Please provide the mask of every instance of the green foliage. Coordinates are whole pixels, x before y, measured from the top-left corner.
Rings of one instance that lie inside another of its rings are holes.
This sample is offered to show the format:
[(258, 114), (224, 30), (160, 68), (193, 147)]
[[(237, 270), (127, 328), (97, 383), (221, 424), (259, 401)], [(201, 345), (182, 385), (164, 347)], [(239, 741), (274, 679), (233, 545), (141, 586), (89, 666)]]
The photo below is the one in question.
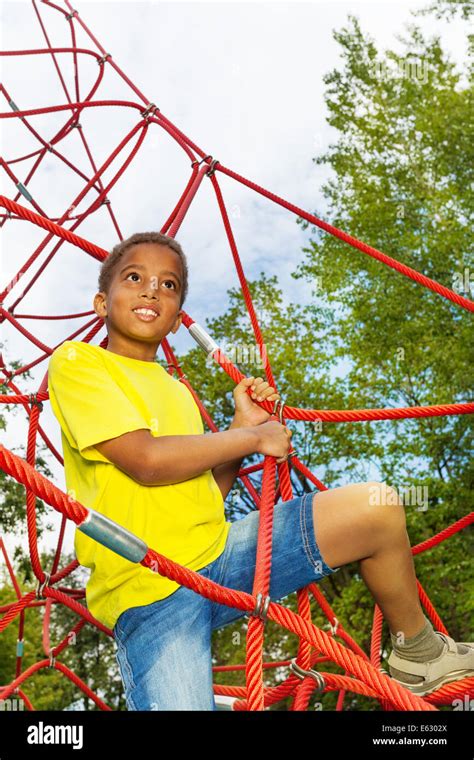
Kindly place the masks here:
[[(473, 104), (470, 70), (456, 71), (437, 40), (426, 40), (415, 26), (408, 31), (403, 54), (392, 51), (380, 54), (352, 16), (347, 27), (335, 34), (343, 56), (343, 67), (326, 75), (328, 119), (337, 139), (314, 163), (331, 167), (331, 175), (323, 189), (331, 222), (469, 298), (472, 268), (472, 193), (474, 148), (469, 131)], [(288, 405), (310, 408), (353, 408), (425, 405), (472, 401), (473, 348), (469, 315), (458, 307), (314, 227), (314, 236), (294, 277), (313, 291), (310, 306), (286, 305), (275, 278), (262, 277), (248, 284), (257, 313), (262, 316), (264, 341), (280, 392)], [(473, 509), (472, 415), (391, 422), (311, 425), (291, 423), (294, 444), (302, 460), (330, 487), (369, 478), (370, 473), (404, 490), (417, 485), (422, 500), (406, 500), (407, 525), (412, 545), (422, 542)], [(465, 530), (415, 559), (418, 576), (450, 632), (459, 640), (472, 639), (472, 534)], [(353, 566), (320, 584), (347, 631), (369, 652), (374, 601)], [(215, 367), (207, 365), (199, 348), (182, 357), (187, 373), (221, 429), (231, 420), (231, 381)], [(227, 354), (226, 345), (250, 346), (254, 340), (242, 295), (230, 290), (229, 308), (221, 317), (208, 321), (208, 329)], [(243, 663), (246, 621), (240, 621), (213, 634), (215, 651), (219, 664)], [(269, 624), (265, 640), (265, 660), (287, 659), (295, 655), (297, 642), (285, 632)], [(231, 519), (254, 507), (243, 491), (237, 504), (228, 498), (227, 511)], [(353, 709), (379, 709), (372, 700), (349, 694), (344, 704)], [(244, 673), (217, 675), (217, 683), (245, 683)], [(255, 363), (235, 361), (244, 374), (263, 374)], [(265, 684), (276, 684), (283, 671), (267, 670)], [(336, 694), (324, 696), (324, 709), (335, 708)], [(384, 657), (390, 652), (387, 627), (382, 641)], [(295, 496), (305, 488), (292, 474)], [(325, 622), (315, 607), (313, 620), (321, 625)], [(302, 230), (310, 226), (300, 219)], [(260, 475), (251, 478), (259, 485)]]
[(474, 5), (473, 0), (436, 0), (427, 6), (419, 11), (418, 10), (418, 15), (424, 15), (434, 13), (436, 18), (451, 18), (458, 14), (464, 19), (467, 20), (472, 17), (474, 10)]
[[(77, 633), (72, 630), (81, 617), (64, 605), (54, 602), (50, 614), (50, 645), (55, 648), (64, 638), (69, 642), (67, 647), (57, 656), (57, 660), (68, 667), (94, 692), (114, 710), (125, 709), (123, 689), (115, 657), (115, 642), (87, 622)], [(95, 703), (72, 681), (62, 672), (46, 666), (31, 676), (20, 687), (31, 701), (35, 710), (99, 710)], [(24, 618), (24, 653), (21, 666), (22, 673), (32, 665), (49, 657), (43, 648), (43, 621), (46, 607), (44, 603), (40, 606), (35, 606), (25, 611)], [(1, 634), (0, 663), (0, 685), (10, 683), (16, 675), (16, 645), (20, 617), (16, 617)], [(16, 599), (8, 574), (4, 569), (0, 592), (0, 606), (13, 603)], [(79, 568), (67, 578), (67, 588), (84, 588), (86, 579)], [(22, 595), (35, 590), (36, 583), (28, 583), (17, 565), (15, 569)], [(41, 558), (42, 567), (47, 568), (52, 566), (54, 554), (42, 553)], [(62, 553), (63, 565), (69, 564), (75, 557)], [(85, 604), (84, 599), (79, 599), (79, 604)]]

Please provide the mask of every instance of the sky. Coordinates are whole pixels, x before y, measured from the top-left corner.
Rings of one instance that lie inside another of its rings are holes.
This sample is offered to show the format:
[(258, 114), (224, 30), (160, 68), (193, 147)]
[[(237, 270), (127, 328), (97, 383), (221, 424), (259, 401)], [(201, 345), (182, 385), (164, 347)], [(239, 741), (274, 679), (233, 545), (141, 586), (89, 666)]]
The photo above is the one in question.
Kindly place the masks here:
[[(324, 152), (335, 136), (326, 123), (323, 76), (342, 63), (333, 33), (346, 25), (348, 14), (355, 15), (380, 50), (402, 48), (396, 36), (404, 33), (406, 23), (418, 23), (426, 34), (437, 34), (454, 61), (462, 64), (466, 54), (465, 22), (411, 16), (411, 11), (427, 6), (425, 2), (156, 2), (98, 2), (75, 0), (73, 6), (108, 53), (151, 102), (203, 150), (236, 172), (328, 221), (321, 188), (328, 175), (326, 168), (314, 165), (313, 157)], [(291, 278), (311, 234), (297, 226), (295, 216), (222, 174), (217, 174), (247, 279), (276, 274), (286, 302), (310, 300), (311, 285)], [(167, 133), (153, 125), (137, 157), (109, 195), (124, 238), (139, 230), (160, 229), (182, 193), (190, 172), (189, 158)], [(239, 285), (211, 182), (205, 178), (176, 237), (188, 256), (191, 288), (184, 308), (200, 325), (226, 311), (227, 290)], [(91, 310), (100, 263), (75, 247), (65, 243), (17, 308), (17, 313), (51, 315)], [(49, 55), (0, 58), (1, 79), (15, 103), (25, 109), (67, 102)], [(28, 188), (47, 216), (60, 218), (84, 183), (54, 156), (48, 155)], [(97, 166), (101, 164), (136, 121), (136, 111), (112, 107), (88, 109), (80, 119)], [(31, 1), (1, 2), (1, 46), (2, 50), (39, 49), (46, 45)], [(45, 235), (27, 222), (11, 220), (0, 231), (0, 273), (3, 290)], [(0, 154), (8, 161), (38, 148), (37, 142), (17, 119), (0, 121)], [(77, 228), (77, 233), (108, 250), (119, 240), (104, 206)], [(26, 363), (38, 356), (38, 348), (5, 322), (0, 337), (6, 364), (16, 360)], [(51, 349), (83, 323), (79, 320), (21, 321)], [(1, 443), (24, 457), (28, 420), (22, 408), (10, 413)], [(53, 46), (70, 47), (69, 25), (53, 9), (37, 4)], [(108, 64), (96, 98), (137, 101), (137, 97)], [(90, 168), (76, 130), (58, 145), (61, 151), (88, 175)], [(64, 113), (31, 117), (31, 123), (47, 141), (65, 121)], [(87, 55), (80, 62), (81, 98), (97, 76), (97, 62)], [(46, 433), (61, 452), (60, 428), (47, 403), (40, 419)], [(18, 380), (22, 392), (36, 391), (48, 368), (44, 361), (28, 381)], [(184, 327), (170, 341), (179, 353), (195, 345)], [(71, 55), (58, 55), (68, 88), (73, 92)], [(64, 489), (63, 470), (51, 455), (48, 459), (55, 484)], [(76, 23), (77, 47), (96, 50), (93, 43)], [(21, 282), (27, 284), (53, 247), (50, 243)], [(13, 199), (17, 190), (3, 171), (1, 193)], [(30, 160), (11, 165), (21, 182), (33, 164)], [(18, 540), (26, 547), (26, 537), (5, 536), (10, 557)], [(72, 552), (74, 525), (69, 521), (64, 548)], [(4, 302), (9, 307), (21, 292), (18, 283)], [(61, 518), (51, 507), (51, 525), (58, 526)], [(51, 548), (58, 538), (52, 533), (42, 544)], [(104, 328), (93, 342), (98, 344), (105, 336)], [(10, 110), (2, 97), (1, 112)], [(31, 207), (23, 197), (19, 203)]]

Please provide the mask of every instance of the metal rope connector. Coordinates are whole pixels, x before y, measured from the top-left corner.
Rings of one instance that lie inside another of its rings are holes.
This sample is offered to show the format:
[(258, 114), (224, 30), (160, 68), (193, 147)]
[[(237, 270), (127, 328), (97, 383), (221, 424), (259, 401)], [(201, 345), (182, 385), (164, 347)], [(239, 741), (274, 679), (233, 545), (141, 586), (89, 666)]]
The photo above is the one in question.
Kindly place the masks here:
[(196, 158), (195, 160), (191, 162), (191, 167), (194, 167), (195, 163), (198, 166), (202, 163), (208, 159), (212, 159), (212, 155), (207, 155), (199, 161)]
[(40, 412), (43, 411), (43, 402), (38, 400), (37, 397), (37, 392), (29, 394), (29, 401), (31, 405), (37, 405)]
[(138, 537), (119, 524), (111, 520), (101, 513), (89, 509), (86, 517), (82, 523), (77, 525), (77, 529), (83, 533), (117, 554), (134, 563), (141, 563), (148, 551), (148, 547), (143, 540)]
[(69, 21), (70, 20), (74, 17), (78, 15), (78, 11), (73, 9), (69, 14), (66, 14), (65, 19)]
[(208, 358), (211, 357), (214, 352), (220, 348), (214, 340), (197, 322), (193, 322), (188, 328), (189, 333), (206, 354)]
[(49, 666), (47, 667), (54, 668), (56, 662), (56, 658), (57, 657), (53, 656), (53, 650), (51, 650), (49, 656)]
[(326, 683), (322, 675), (317, 671), (312, 669), (308, 670), (305, 670), (300, 666), (296, 663), (296, 657), (291, 660), (290, 664), (290, 668), (296, 676), (302, 680), (307, 677), (311, 677), (315, 679), (318, 684), (317, 690), (315, 690), (317, 694), (321, 694), (326, 686)]
[(283, 417), (283, 413), (284, 403), (282, 399), (281, 398), (279, 399), (275, 399), (274, 404), (272, 415), (276, 416), (277, 412), (277, 406), (278, 408), (278, 412), (279, 420), (280, 424), (284, 424)]
[(335, 616), (334, 618), (334, 622), (328, 621), (329, 623), (330, 628), (332, 636), (336, 636), (339, 625), (339, 621)]
[(108, 58), (112, 58), (112, 55), (108, 53), (105, 54), (105, 55), (98, 59), (97, 58), (97, 62), (99, 65), (103, 65), (106, 62)]
[(142, 118), (146, 119), (148, 121), (155, 111), (160, 111), (160, 109), (153, 103), (149, 103), (146, 109), (142, 112), (141, 113)]
[(21, 194), (30, 202), (33, 202), (33, 198), (28, 189), (23, 183), (19, 182), (16, 185)]
[(258, 617), (265, 622), (267, 619), (267, 614), (269, 605), (271, 601), (270, 596), (263, 597), (262, 593), (258, 593), (256, 599), (256, 605), (254, 611), (247, 613), (250, 616)]
[(51, 576), (50, 572), (45, 571), (45, 578), (43, 582), (38, 582), (38, 585), (36, 591), (36, 598), (39, 599), (46, 599), (46, 598), (43, 594), (44, 589), (49, 583)]
[[(272, 415), (277, 416), (277, 407), (278, 409), (278, 415), (280, 424), (285, 425), (283, 417), (283, 412), (285, 404), (281, 398), (275, 400), (272, 412)], [(297, 452), (293, 449), (294, 450), (290, 451), (281, 464), (286, 461), (292, 457), (296, 456)]]
[(214, 159), (211, 163), (209, 170), (206, 172), (206, 176), (211, 176), (215, 173), (215, 169), (216, 165), (220, 163), (217, 159)]

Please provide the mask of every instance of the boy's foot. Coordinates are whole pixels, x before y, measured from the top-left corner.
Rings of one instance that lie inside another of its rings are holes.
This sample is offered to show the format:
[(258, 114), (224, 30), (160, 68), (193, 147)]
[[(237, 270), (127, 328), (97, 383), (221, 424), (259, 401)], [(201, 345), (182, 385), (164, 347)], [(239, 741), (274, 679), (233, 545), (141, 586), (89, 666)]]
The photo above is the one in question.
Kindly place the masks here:
[[(474, 642), (459, 642), (461, 654), (454, 639), (436, 630), (436, 635), (440, 637), (445, 644), (439, 656), (434, 659), (423, 662), (416, 662), (401, 658), (393, 650), (388, 659), (390, 673), (393, 679), (416, 695), (424, 696), (434, 691), (442, 685), (468, 677), (474, 677)], [(408, 676), (408, 681), (404, 680), (404, 676)]]

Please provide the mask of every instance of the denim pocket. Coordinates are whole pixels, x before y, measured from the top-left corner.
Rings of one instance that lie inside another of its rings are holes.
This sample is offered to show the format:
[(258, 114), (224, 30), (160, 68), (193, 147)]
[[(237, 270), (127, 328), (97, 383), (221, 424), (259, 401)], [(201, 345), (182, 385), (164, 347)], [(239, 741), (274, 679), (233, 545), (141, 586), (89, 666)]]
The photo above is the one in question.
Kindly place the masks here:
[(137, 614), (139, 607), (135, 607), (133, 608), (128, 608), (121, 613), (114, 626), (113, 630), (115, 638), (119, 640), (123, 643), (128, 635), (127, 628), (131, 620), (135, 615), (135, 625), (136, 623)]

